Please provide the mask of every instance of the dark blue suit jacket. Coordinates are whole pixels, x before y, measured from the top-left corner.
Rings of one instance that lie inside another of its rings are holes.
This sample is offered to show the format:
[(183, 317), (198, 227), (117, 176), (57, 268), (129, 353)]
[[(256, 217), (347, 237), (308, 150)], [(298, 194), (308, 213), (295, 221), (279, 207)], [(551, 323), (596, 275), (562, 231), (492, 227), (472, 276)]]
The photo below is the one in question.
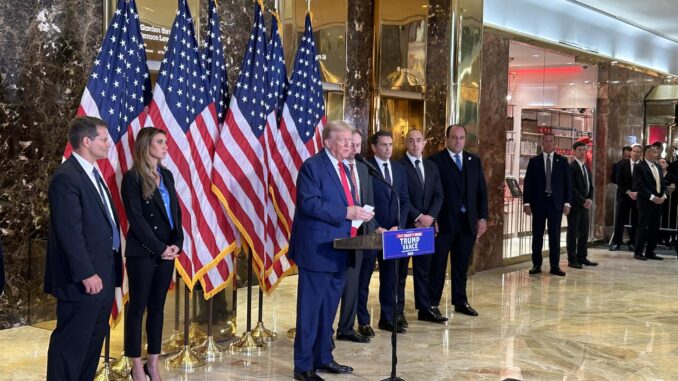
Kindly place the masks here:
[(421, 214), (425, 214), (437, 219), (439, 213), (441, 209), (444, 197), (442, 186), (438, 169), (435, 163), (427, 159), (422, 159), (421, 165), (424, 173), (424, 186), (420, 181), (415, 167), (407, 155), (406, 155), (398, 161), (403, 165), (407, 175), (409, 198), (409, 209), (407, 227), (414, 227), (414, 220)]
[[(122, 260), (119, 247), (115, 256), (113, 249), (112, 230), (107, 214), (107, 209), (93, 183), (75, 158), (72, 156), (57, 168), (52, 178), (49, 189), (50, 220), (44, 286), (44, 291), (55, 296), (59, 300), (78, 302), (92, 302), (106, 299), (115, 286), (122, 286)], [(86, 293), (81, 281), (95, 274), (102, 278), (104, 289), (93, 296)], [(119, 226), (116, 210), (112, 207), (116, 225)]]
[(445, 148), (441, 151), (428, 158), (437, 165), (441, 180), (444, 196), (443, 204), (437, 219), (440, 233), (452, 233), (459, 228), (458, 222), (464, 194), (466, 198), (465, 208), (468, 225), (472, 234), (476, 236), (478, 219), (488, 219), (487, 185), (479, 157), (466, 151), (462, 152), (463, 162), (461, 175), (465, 178), (466, 187), (464, 190), (462, 183), (455, 181), (455, 175), (452, 171), (460, 172), (451, 157), (449, 149)]
[[(401, 164), (394, 160), (390, 160), (392, 182), (393, 190), (397, 193), (400, 200), (400, 221), (398, 221), (398, 205), (389, 187), (380, 180), (373, 181), (374, 191), (375, 215), (374, 219), (376, 224), (375, 229), (380, 227), (388, 230), (394, 226), (398, 226), (400, 230), (406, 227), (409, 210), (409, 197), (405, 170)], [(381, 169), (373, 157), (368, 161), (376, 168)]]
[[(523, 203), (529, 203), (533, 212), (544, 208), (548, 200), (545, 194), (546, 186), (546, 179), (545, 166), (543, 154), (540, 153), (529, 160), (524, 180), (523, 199)], [(553, 158), (551, 177), (551, 186), (552, 194), (550, 198), (557, 211), (562, 211), (565, 203), (572, 204), (572, 194), (571, 175), (568, 160), (564, 156), (554, 153)]]
[(348, 250), (334, 250), (333, 245), (334, 239), (350, 237), (351, 221), (346, 219), (348, 202), (345, 196), (341, 182), (327, 152), (324, 150), (305, 161), (301, 166), (297, 181), (296, 207), (290, 241), (289, 258), (295, 261), (298, 267), (302, 269), (319, 272), (340, 272), (346, 270), (348, 255)]

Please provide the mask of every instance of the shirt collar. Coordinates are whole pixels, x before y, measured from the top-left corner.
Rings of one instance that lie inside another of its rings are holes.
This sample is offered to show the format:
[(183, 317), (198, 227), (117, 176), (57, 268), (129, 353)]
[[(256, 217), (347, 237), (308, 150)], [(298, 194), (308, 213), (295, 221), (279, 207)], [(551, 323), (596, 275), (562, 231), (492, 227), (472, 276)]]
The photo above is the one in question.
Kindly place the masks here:
[(406, 151), (406, 155), (408, 158), (412, 163), (413, 164), (415, 164), (415, 160), (419, 160), (421, 164), (422, 161), (423, 163), (423, 157), (416, 157), (412, 155), (407, 152)]
[(75, 152), (72, 152), (72, 154), (81, 166), (85, 172), (89, 175), (93, 173), (94, 165)]
[(655, 166), (654, 162), (647, 160), (644, 161), (651, 167)]
[(584, 166), (585, 164), (585, 162), (578, 160), (580, 159), (575, 158), (575, 159), (578, 163), (580, 166)]
[(377, 162), (378, 166), (380, 169), (381, 171), (383, 168), (383, 164), (386, 163), (388, 164), (389, 168), (391, 168), (390, 160), (384, 161), (379, 158), (376, 156), (374, 156), (375, 161)]
[(463, 151), (457, 154), (458, 153), (455, 153), (448, 148), (446, 148), (451, 158), (454, 160), (455, 156), (455, 155), (459, 155), (461, 160), (463, 161)]
[(555, 153), (555, 152), (555, 151), (548, 154), (546, 152), (542, 152), (544, 159), (546, 159), (547, 155), (551, 155), (551, 157), (554, 157)]
[(331, 162), (333, 166), (333, 167), (338, 168), (338, 165), (339, 161), (328, 151), (330, 150), (325, 149), (325, 151)]

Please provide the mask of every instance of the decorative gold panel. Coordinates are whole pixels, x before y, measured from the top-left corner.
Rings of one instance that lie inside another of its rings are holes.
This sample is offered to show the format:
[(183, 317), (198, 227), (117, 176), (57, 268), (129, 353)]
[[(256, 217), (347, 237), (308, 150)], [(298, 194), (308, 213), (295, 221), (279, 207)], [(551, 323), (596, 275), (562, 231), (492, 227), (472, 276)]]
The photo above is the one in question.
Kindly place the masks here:
[(324, 92), (325, 107), (326, 113), (326, 117), (328, 121), (333, 120), (343, 120), (344, 96), (343, 92), (328, 91), (330, 92)]
[(406, 150), (405, 141), (405, 137), (408, 131), (412, 129), (424, 130), (423, 126), (424, 122), (424, 101), (420, 100), (389, 98), (381, 96), (380, 100), (379, 115), (379, 125), (381, 130), (387, 130), (392, 132), (394, 148), (393, 157), (398, 158), (403, 156)]
[[(322, 82), (336, 84), (344, 84), (346, 72), (346, 29), (348, 5), (346, 0), (311, 0), (312, 23), (316, 45), (316, 52), (320, 58), (319, 62)], [(306, 0), (281, 0), (280, 16), (283, 27), (283, 41), (285, 58), (288, 70), (292, 69), (294, 59), (299, 39), (303, 33), (307, 4)]]

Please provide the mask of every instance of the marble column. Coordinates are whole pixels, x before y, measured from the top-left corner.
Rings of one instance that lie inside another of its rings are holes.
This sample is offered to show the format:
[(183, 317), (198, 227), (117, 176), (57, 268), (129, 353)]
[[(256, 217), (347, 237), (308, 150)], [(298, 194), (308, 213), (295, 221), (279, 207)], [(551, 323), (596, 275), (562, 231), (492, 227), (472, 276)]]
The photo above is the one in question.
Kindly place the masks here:
[(595, 141), (596, 149), (594, 158), (597, 174), (594, 184), (595, 189), (600, 190), (595, 193), (594, 234), (595, 239), (603, 239), (606, 243), (611, 236), (614, 216), (614, 202), (616, 187), (610, 180), (612, 165), (621, 158), (621, 150), (624, 145), (628, 145), (628, 137), (635, 137), (637, 141), (642, 144), (641, 138), (644, 127), (644, 99), (653, 87), (663, 82), (662, 78), (617, 65), (601, 64), (598, 68), (598, 91)]
[(4, 205), (0, 211), (0, 226), (5, 253), (5, 267), (7, 278), (5, 293), (0, 299), (0, 329), (28, 323), (31, 296), (42, 295), (42, 277), (30, 277), (40, 269), (32, 268), (44, 266), (42, 243), (47, 234), (48, 221), (47, 188), (51, 173), (60, 162), (65, 144), (67, 122), (74, 116), (91, 66), (102, 38), (102, 1), (98, 0), (6, 0), (0, 3), (0, 49), (3, 53), (0, 62), (0, 198)]
[[(374, 40), (374, 1), (354, 0), (348, 0), (347, 41), (346, 51), (352, 53), (347, 55), (346, 66), (346, 77), (344, 89), (344, 118), (361, 132), (366, 139), (370, 133), (370, 112), (374, 91), (372, 78), (373, 74), (373, 59), (372, 55)], [(363, 144), (363, 149), (367, 149), (367, 144)]]
[(450, 69), (450, 62), (451, 46), (449, 37), (451, 0), (429, 0), (427, 34), (426, 67), (425, 117), (425, 135), (428, 141), (426, 148), (425, 156), (428, 156), (444, 148), (445, 144), (444, 134), (447, 123), (447, 97), (449, 85), (448, 81)]
[(481, 84), (477, 152), (481, 159), (487, 184), (488, 194), (489, 215), (487, 233), (477, 242), (474, 261), (474, 271), (481, 271), (503, 265), (503, 227), (504, 179), (505, 175), (507, 108), (509, 49), (509, 39), (485, 30), (483, 34)]

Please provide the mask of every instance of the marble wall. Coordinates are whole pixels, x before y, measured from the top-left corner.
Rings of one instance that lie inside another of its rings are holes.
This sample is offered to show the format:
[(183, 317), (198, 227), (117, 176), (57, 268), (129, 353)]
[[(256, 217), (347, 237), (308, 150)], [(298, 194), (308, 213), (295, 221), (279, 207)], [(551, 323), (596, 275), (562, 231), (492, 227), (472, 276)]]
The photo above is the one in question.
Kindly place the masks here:
[(612, 165), (620, 159), (622, 146), (627, 145), (627, 137), (634, 136), (640, 141), (644, 126), (644, 99), (653, 87), (662, 83), (663, 79), (659, 77), (636, 71), (617, 65), (603, 64), (598, 66), (598, 91), (595, 142), (596, 148), (594, 161), (597, 173), (594, 186), (598, 190), (595, 195), (594, 237), (607, 242), (611, 236), (614, 216), (614, 202), (616, 187), (610, 180)]
[(486, 29), (483, 33), (482, 66), (479, 116), (478, 145), (477, 151), (483, 164), (488, 191), (488, 202), (489, 208), (488, 229), (484, 236), (478, 241), (474, 259), (474, 271), (480, 271), (503, 265), (503, 226), (504, 179), (505, 175), (507, 106), (506, 96), (508, 89), (509, 39), (491, 32)]

